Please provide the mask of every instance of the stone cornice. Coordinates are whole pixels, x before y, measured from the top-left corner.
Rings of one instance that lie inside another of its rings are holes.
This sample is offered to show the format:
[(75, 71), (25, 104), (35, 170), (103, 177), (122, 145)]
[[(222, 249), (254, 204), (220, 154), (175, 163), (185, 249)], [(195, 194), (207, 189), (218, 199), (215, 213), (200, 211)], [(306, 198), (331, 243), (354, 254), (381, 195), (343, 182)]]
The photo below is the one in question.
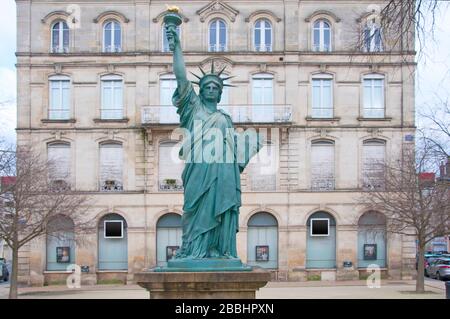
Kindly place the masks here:
[(236, 17), (239, 13), (240, 12), (229, 5), (223, 2), (218, 0), (214, 0), (207, 5), (195, 12), (200, 16), (200, 22), (205, 22), (207, 18), (208, 17), (213, 14), (220, 13), (218, 14), (223, 14), (228, 17), (230, 21), (234, 22)]
[(124, 23), (128, 23), (131, 21), (125, 15), (117, 11), (110, 10), (102, 13), (95, 18), (93, 20), (94, 23), (98, 23), (102, 21), (107, 18), (115, 18)]
[(255, 17), (260, 15), (264, 15), (272, 17), (276, 22), (279, 22), (283, 20), (280, 17), (276, 16), (276, 14), (269, 10), (259, 10), (252, 13), (247, 17), (245, 18), (245, 22), (249, 22)]
[(342, 20), (332, 12), (327, 10), (319, 10), (314, 12), (306, 18), (305, 17), (305, 22), (310, 22), (316, 17), (320, 15), (331, 17), (335, 22), (339, 23)]

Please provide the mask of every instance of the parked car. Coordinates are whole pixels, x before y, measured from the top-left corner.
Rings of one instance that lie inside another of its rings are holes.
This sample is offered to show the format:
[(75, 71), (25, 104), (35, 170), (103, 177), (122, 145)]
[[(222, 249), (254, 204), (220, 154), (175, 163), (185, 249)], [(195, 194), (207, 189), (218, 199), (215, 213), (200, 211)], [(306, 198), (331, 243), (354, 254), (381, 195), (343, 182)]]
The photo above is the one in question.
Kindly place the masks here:
[(5, 260), (2, 258), (0, 261), (0, 280), (5, 281), (5, 282), (9, 280), (9, 271)]
[(429, 277), (429, 273), (428, 270), (430, 266), (433, 262), (439, 258), (441, 258), (441, 256), (437, 256), (433, 255), (434, 256), (425, 257), (424, 270), (424, 275), (427, 277)]
[(438, 280), (445, 280), (450, 279), (450, 258), (438, 258), (431, 262), (427, 268), (427, 273), (428, 273), (430, 277), (435, 278)]

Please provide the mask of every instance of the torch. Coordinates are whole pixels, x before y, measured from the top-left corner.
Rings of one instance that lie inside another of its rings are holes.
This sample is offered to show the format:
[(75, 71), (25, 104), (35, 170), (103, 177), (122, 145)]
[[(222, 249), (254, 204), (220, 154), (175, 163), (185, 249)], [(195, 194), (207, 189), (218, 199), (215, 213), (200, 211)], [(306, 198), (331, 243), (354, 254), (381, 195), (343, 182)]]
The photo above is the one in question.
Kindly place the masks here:
[(168, 13), (164, 16), (164, 21), (166, 30), (166, 34), (169, 45), (169, 49), (174, 52), (175, 46), (175, 42), (173, 37), (172, 34), (167, 32), (167, 31), (171, 30), (175, 32), (176, 32), (178, 26), (182, 24), (182, 19), (179, 13), (180, 9), (176, 6), (168, 6), (167, 9)]

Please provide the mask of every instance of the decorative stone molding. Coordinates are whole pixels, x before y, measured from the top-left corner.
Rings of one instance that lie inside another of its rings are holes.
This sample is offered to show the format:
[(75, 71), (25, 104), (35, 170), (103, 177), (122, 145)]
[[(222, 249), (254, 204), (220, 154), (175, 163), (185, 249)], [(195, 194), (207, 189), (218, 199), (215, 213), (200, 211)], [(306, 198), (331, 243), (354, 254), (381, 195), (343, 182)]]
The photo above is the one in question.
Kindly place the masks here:
[[(153, 22), (155, 23), (159, 23), (162, 18), (170, 11), (166, 10), (162, 12), (159, 15), (152, 19)], [(185, 23), (189, 22), (189, 18), (182, 14), (183, 13), (178, 13), (182, 18)]]
[(271, 11), (269, 10), (259, 10), (252, 13), (247, 17), (245, 18), (245, 22), (249, 22), (258, 16), (270, 16), (274, 21), (279, 22), (283, 20)]
[(114, 18), (124, 23), (128, 23), (131, 21), (125, 15), (117, 11), (114, 11), (110, 10), (112, 11), (107, 11), (100, 14), (100, 15), (93, 19), (93, 22), (96, 23), (102, 22), (110, 18)]
[(306, 18), (305, 17), (305, 22), (309, 22), (313, 21), (316, 17), (321, 16), (327, 16), (331, 18), (337, 23), (341, 22), (341, 18), (340, 18), (333, 13), (333, 12), (325, 10), (319, 10), (314, 12)]
[(236, 17), (239, 13), (240, 12), (229, 5), (223, 2), (218, 0), (215, 0), (210, 3), (197, 11), (196, 13), (200, 16), (200, 20), (203, 24), (210, 15), (220, 13), (218, 14), (223, 14), (228, 17), (231, 22), (235, 22)]
[(55, 63), (54, 66), (54, 72), (57, 74), (61, 74), (62, 72), (62, 65), (58, 63)]
[(67, 21), (67, 19), (72, 15), (68, 12), (60, 10), (59, 10), (58, 11), (54, 11), (49, 13), (43, 18), (42, 17), (41, 22), (45, 24), (46, 23), (52, 22), (57, 19), (61, 19)]
[(222, 70), (225, 66), (226, 68), (225, 72), (226, 71), (230, 72), (230, 69), (229, 69), (232, 65), (231, 61), (227, 59), (221, 58), (207, 58), (207, 59), (200, 63), (202, 69), (206, 71), (204, 72), (210, 71), (212, 60), (214, 64), (214, 68), (216, 72)]

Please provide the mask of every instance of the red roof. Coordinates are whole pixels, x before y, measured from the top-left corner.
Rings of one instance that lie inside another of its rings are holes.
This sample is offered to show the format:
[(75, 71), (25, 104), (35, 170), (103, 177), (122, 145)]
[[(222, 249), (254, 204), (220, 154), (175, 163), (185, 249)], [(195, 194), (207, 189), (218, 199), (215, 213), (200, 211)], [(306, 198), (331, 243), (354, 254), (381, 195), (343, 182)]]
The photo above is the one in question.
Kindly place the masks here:
[(436, 174), (434, 173), (420, 173), (419, 175), (419, 179), (422, 181), (434, 181)]
[(16, 181), (16, 177), (14, 176), (5, 176), (1, 177), (1, 185), (11, 185), (15, 183)]

